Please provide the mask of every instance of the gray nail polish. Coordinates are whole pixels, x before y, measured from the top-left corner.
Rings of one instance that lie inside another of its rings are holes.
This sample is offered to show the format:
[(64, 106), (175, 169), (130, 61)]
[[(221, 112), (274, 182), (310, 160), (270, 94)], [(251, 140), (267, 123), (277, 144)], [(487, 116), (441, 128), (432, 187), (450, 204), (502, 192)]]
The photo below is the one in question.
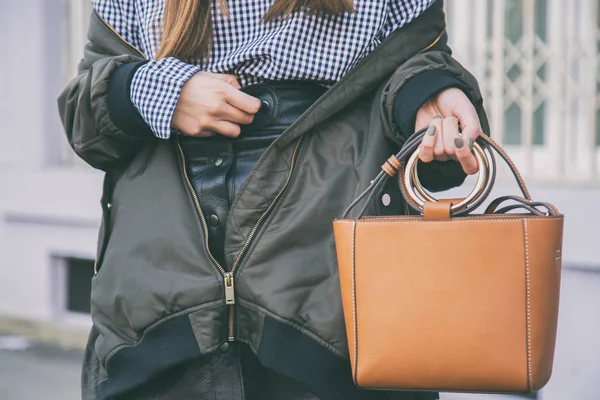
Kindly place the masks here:
[(457, 149), (461, 149), (464, 145), (464, 142), (462, 138), (455, 138), (454, 141), (455, 145)]
[(467, 141), (467, 145), (469, 149), (472, 149), (474, 141), (472, 138), (468, 138)]
[(430, 125), (426, 132), (426, 133), (428, 136), (432, 136), (435, 135), (436, 131), (436, 126), (434, 125)]

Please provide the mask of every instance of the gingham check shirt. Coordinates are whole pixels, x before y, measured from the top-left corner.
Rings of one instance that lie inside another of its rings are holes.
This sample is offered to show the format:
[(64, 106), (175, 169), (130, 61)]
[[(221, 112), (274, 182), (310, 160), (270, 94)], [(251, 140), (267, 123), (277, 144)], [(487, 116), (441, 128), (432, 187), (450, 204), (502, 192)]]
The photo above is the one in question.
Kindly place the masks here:
[(154, 59), (161, 35), (164, 0), (92, 0), (95, 9), (123, 38), (143, 52), (149, 61), (137, 70), (131, 83), (131, 100), (157, 137), (169, 138), (171, 130), (171, 119), (184, 83), (198, 71), (235, 74), (242, 86), (267, 80), (306, 80), (315, 81), (328, 85), (337, 81), (395, 30), (408, 23), (429, 7), (436, 0), (354, 0), (355, 12), (333, 16), (308, 14), (301, 10), (294, 12), (290, 18), (265, 23), (260, 21), (272, 4), (272, 0), (228, 0), (230, 16), (226, 17), (218, 9), (218, 1), (212, 0), (213, 36), (213, 48), (207, 61), (192, 60), (190, 64), (171, 57), (158, 60)]

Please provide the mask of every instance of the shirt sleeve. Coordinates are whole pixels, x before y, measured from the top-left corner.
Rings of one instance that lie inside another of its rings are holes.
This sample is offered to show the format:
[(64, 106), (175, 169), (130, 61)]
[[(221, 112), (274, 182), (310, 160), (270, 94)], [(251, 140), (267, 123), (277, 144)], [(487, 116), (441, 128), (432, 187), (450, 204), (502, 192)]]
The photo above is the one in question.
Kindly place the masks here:
[(179, 99), (183, 86), (191, 76), (200, 71), (199, 67), (185, 63), (173, 57), (167, 57), (159, 60), (151, 60), (136, 71), (131, 83), (130, 91), (131, 101), (157, 137), (164, 139), (170, 138), (172, 116)]
[(437, 0), (388, 0), (387, 18), (382, 27), (380, 33), (380, 39), (383, 40), (395, 31), (404, 25), (409, 23), (421, 14)]
[[(165, 58), (158, 60), (152, 58), (153, 54), (144, 54), (149, 61), (133, 70), (133, 77), (127, 81), (130, 85), (128, 89), (131, 102), (143, 120), (151, 129), (155, 136), (165, 139), (170, 137), (172, 116), (180, 96), (183, 86), (188, 79), (201, 69), (199, 67), (191, 65), (172, 57)], [(135, 0), (92, 0), (92, 4), (98, 13), (121, 37), (132, 45), (143, 51), (138, 19), (136, 12)], [(134, 115), (123, 119), (134, 119)]]

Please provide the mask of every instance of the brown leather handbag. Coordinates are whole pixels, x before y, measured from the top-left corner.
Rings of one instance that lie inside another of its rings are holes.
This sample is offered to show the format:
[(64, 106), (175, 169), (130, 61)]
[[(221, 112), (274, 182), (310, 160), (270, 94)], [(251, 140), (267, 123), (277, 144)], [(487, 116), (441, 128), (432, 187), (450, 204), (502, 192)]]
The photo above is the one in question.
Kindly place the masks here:
[[(541, 389), (551, 377), (558, 317), (563, 217), (552, 204), (532, 200), (521, 176), (508, 156), (492, 139), (481, 136), (472, 148), (481, 167), (475, 190), (464, 199), (438, 201), (421, 187), (417, 174), (418, 148), (423, 134), (422, 130), (411, 137), (403, 149), (384, 164), (381, 172), (366, 190), (350, 205), (343, 218), (334, 222), (334, 227), (344, 312), (354, 383), (363, 388), (415, 390), (498, 392), (531, 392)], [(417, 215), (369, 217), (364, 215), (373, 196), (380, 196), (384, 182), (398, 172), (400, 185), (407, 204), (417, 211)], [(504, 196), (491, 202), (483, 214), (472, 213), (488, 196), (495, 180), (496, 166), (492, 148), (506, 161), (517, 180), (524, 197)], [(345, 217), (364, 199), (364, 205), (355, 218)]]

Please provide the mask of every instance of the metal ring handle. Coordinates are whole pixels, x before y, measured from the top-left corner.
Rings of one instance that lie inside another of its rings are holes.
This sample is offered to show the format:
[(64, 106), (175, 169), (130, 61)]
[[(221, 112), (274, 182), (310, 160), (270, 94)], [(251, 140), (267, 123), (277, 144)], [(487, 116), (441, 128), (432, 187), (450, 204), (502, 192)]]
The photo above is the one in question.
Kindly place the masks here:
[[(473, 152), (478, 163), (479, 167), (479, 173), (475, 187), (469, 195), (455, 204), (451, 205), (451, 212), (455, 213), (468, 207), (471, 203), (475, 203), (481, 195), (489, 191), (490, 187), (494, 182), (490, 174), (492, 166), (491, 155), (487, 154), (476, 141), (473, 145)], [(417, 166), (419, 153), (417, 149), (412, 155), (406, 163), (404, 181), (407, 194), (422, 210), (426, 201), (438, 202), (438, 200), (429, 194), (423, 187), (418, 177)], [(415, 188), (419, 195), (415, 192)]]
[[(415, 163), (413, 185), (422, 199), (434, 202), (439, 201), (435, 198), (421, 185), (418, 173), (417, 163)], [(483, 159), (485, 168), (487, 168), (488, 178), (493, 184), (493, 175), (495, 174), (494, 165), (495, 164), (490, 161), (493, 156), (489, 147), (484, 147), (483, 150), (484, 155)], [(481, 186), (479, 191), (475, 188), (474, 192), (476, 192), (474, 199), (476, 199), (483, 194), (484, 194), (488, 186)], [(467, 205), (460, 210), (463, 210), (469, 206), (467, 203)], [(469, 204), (475, 204), (478, 202), (471, 202)], [(477, 159), (479, 164), (480, 160)]]
[[(414, 171), (414, 175), (413, 184), (414, 188), (421, 197), (421, 198), (425, 200), (434, 202), (439, 201), (435, 198), (421, 185), (417, 167), (415, 167), (413, 173)], [(481, 186), (480, 191), (474, 190), (477, 194), (476, 197), (482, 194), (486, 186)], [(490, 168), (489, 162), (485, 156), (484, 158), (485, 168)]]

